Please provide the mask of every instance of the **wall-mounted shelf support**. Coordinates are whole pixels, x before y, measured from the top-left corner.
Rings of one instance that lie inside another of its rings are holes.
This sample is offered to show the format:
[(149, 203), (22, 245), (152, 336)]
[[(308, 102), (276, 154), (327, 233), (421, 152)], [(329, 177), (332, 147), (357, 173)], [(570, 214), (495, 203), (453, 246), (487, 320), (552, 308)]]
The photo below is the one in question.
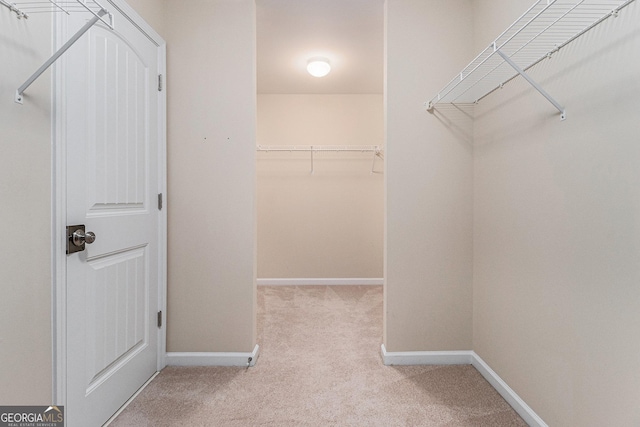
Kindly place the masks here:
[(12, 12), (16, 13), (17, 18), (20, 19), (25, 18), (26, 20), (29, 16), (29, 15), (17, 7), (13, 4), (10, 3), (5, 0), (0, 0), (0, 5), (2, 5), (6, 7)]
[(373, 152), (371, 170), (371, 174), (377, 173), (381, 173), (375, 170), (376, 159), (379, 158), (383, 159), (383, 157), (381, 151), (375, 151)]
[(499, 50), (496, 52), (516, 71), (524, 78), (558, 110), (561, 114), (561, 120), (565, 120), (566, 116), (566, 112), (565, 108), (561, 105), (550, 95), (532, 78), (516, 64), (512, 61), (509, 57)]
[(313, 174), (314, 172), (314, 155), (313, 157), (314, 152), (314, 148), (315, 147), (311, 146), (309, 152), (310, 150), (311, 168), (310, 173)]
[[(94, 16), (79, 30), (34, 73), (16, 90), (14, 101), (21, 104), (23, 103), (23, 92), (41, 75), (63, 54), (85, 33), (100, 20), (113, 29), (113, 16), (103, 7), (93, 0), (92, 4), (98, 5), (98, 10), (94, 10), (86, 4), (84, 0), (77, 0), (77, 3), (86, 11), (90, 12)], [(28, 15), (22, 10), (13, 5), (9, 8), (18, 14), (18, 17), (28, 17)], [(70, 13), (57, 3), (50, 0), (49, 3), (59, 10), (68, 14)], [(103, 17), (108, 16), (108, 23)], [(6, 6), (5, 0), (0, 0)]]

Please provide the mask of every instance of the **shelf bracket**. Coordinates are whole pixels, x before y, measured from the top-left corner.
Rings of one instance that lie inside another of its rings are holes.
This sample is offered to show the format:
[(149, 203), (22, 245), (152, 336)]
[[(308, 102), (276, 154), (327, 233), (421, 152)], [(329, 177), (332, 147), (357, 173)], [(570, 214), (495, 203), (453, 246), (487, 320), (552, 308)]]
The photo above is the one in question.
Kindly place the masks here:
[(516, 71), (524, 78), (542, 95), (560, 112), (561, 116), (561, 120), (565, 120), (566, 116), (566, 112), (565, 108), (561, 105), (550, 95), (532, 78), (523, 70), (516, 64), (505, 54), (501, 50), (497, 49), (496, 52)]
[(22, 104), (23, 102), (23, 92), (42, 74), (64, 53), (86, 32), (95, 24), (99, 21), (101, 21), (103, 16), (109, 14), (110, 19), (111, 16), (106, 9), (101, 9), (73, 36), (56, 52), (29, 78), (16, 90), (14, 102)]
[(431, 101), (423, 103), (426, 110), (427, 111), (431, 113), (432, 113), (434, 109), (434, 105), (432, 101)]
[(28, 19), (29, 15), (20, 9), (14, 4), (12, 4), (5, 0), (0, 0), (0, 5), (3, 5), (9, 9), (10, 11), (15, 13), (18, 19), (23, 19), (21, 18)]

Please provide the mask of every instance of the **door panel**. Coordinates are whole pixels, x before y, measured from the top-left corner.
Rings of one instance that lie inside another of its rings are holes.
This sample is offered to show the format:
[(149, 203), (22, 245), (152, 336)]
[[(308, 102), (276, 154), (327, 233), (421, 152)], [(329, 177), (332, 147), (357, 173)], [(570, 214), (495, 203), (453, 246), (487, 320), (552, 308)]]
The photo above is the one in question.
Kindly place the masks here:
[(88, 390), (92, 390), (115, 373), (119, 366), (145, 349), (149, 340), (146, 309), (149, 305), (148, 296), (148, 285), (146, 270), (146, 246), (100, 257), (87, 262), (89, 266), (87, 289), (87, 360), (94, 363), (87, 363), (86, 381)]
[(89, 104), (96, 110), (92, 112), (90, 119), (94, 120), (90, 129), (94, 132), (91, 159), (90, 177), (92, 210), (119, 209), (142, 209), (147, 196), (146, 189), (146, 160), (148, 160), (148, 149), (146, 135), (147, 117), (149, 113), (147, 104), (149, 80), (149, 69), (138, 55), (127, 45), (107, 36), (107, 34), (96, 34), (91, 40), (91, 73), (95, 84), (89, 87)]
[[(85, 224), (86, 230), (95, 232), (96, 240), (83, 251), (67, 256), (67, 423), (68, 427), (101, 425), (156, 372), (158, 356), (158, 332), (156, 317), (158, 311), (160, 219), (156, 203), (160, 175), (158, 122), (159, 118), (158, 94), (155, 82), (158, 71), (159, 48), (127, 19), (114, 9), (115, 32), (98, 23), (68, 51), (64, 68), (66, 116), (67, 224)], [(72, 33), (80, 24), (72, 14), (68, 26)]]

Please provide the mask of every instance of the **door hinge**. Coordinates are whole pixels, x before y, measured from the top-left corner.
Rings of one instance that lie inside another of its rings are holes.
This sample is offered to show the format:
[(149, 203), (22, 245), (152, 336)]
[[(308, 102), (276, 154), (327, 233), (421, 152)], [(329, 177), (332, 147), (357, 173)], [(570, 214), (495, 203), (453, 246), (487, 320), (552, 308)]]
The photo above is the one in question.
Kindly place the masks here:
[(158, 90), (159, 92), (163, 90), (163, 76), (164, 75), (160, 74), (158, 76)]
[(162, 210), (163, 204), (163, 197), (162, 193), (159, 193), (158, 196), (158, 210)]
[(157, 327), (160, 328), (162, 327), (162, 311), (159, 311), (157, 314)]

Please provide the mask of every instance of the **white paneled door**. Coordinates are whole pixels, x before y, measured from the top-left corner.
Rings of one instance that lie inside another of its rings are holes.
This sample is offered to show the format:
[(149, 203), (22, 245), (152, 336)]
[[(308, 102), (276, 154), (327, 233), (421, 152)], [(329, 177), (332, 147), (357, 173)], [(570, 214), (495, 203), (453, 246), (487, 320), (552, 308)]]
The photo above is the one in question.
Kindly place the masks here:
[[(115, 30), (98, 23), (71, 48), (64, 58), (64, 123), (66, 147), (66, 207), (67, 225), (82, 225), (95, 234), (95, 242), (85, 245), (85, 250), (66, 255), (66, 409), (68, 426), (101, 426), (157, 371), (159, 330), (157, 323), (161, 274), (161, 221), (158, 201), (163, 173), (160, 124), (164, 122), (160, 114), (158, 84), (160, 49), (146, 34), (113, 7), (107, 7), (114, 14)], [(71, 34), (82, 24), (71, 17), (67, 25)]]

